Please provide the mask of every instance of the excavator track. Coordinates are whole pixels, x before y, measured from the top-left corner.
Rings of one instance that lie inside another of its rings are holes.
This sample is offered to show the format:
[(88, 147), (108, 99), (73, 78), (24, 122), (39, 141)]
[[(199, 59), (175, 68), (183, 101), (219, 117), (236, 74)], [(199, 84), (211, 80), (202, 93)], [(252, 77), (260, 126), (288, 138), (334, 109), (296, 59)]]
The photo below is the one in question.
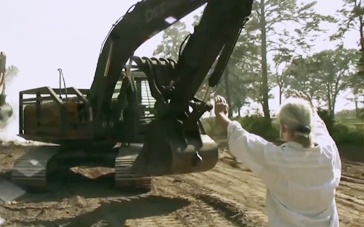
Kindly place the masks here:
[(120, 148), (117, 156), (115, 160), (115, 187), (123, 191), (132, 192), (147, 192), (151, 191), (152, 187), (152, 178), (150, 177), (137, 174), (133, 171), (133, 165), (141, 149), (141, 147), (137, 145), (131, 145), (130, 147)]
[(37, 146), (35, 147), (30, 147), (26, 153), (15, 161), (12, 173), (12, 182), (22, 187), (28, 192), (43, 192), (47, 191), (47, 177), (50, 169), (49, 166), (49, 161), (59, 152), (59, 148), (55, 146)]

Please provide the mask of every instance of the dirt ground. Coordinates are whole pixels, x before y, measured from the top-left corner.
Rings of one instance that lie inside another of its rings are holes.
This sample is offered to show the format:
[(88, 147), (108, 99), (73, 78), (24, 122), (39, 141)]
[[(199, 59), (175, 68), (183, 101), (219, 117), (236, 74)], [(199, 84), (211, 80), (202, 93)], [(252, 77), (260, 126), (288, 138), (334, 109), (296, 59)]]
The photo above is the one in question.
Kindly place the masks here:
[[(266, 226), (267, 219), (264, 208), (265, 189), (261, 181), (241, 165), (236, 166), (228, 156), (223, 152), (217, 166), (211, 171), (195, 174), (161, 177), (153, 179), (154, 188), (151, 193), (135, 195), (131, 194), (122, 194), (112, 188), (113, 176), (109, 174), (92, 180), (71, 172), (60, 181), (53, 182), (53, 192), (41, 194), (25, 194), (15, 201), (1, 202), (0, 207), (0, 226), (73, 226), (77, 227), (90, 226), (177, 226)], [(337, 193), (337, 204), (339, 211), (341, 226), (364, 227), (364, 169), (363, 158), (364, 152), (362, 148), (342, 147), (341, 154), (350, 151), (362, 151), (360, 155), (342, 155), (343, 163), (343, 177)], [(7, 172), (11, 170), (14, 159), (24, 153), (24, 147), (0, 147), (0, 165), (3, 176), (0, 180), (4, 186), (7, 182)], [(15, 193), (16, 189), (14, 189), (3, 193)], [(0, 186), (0, 192), (6, 187)]]

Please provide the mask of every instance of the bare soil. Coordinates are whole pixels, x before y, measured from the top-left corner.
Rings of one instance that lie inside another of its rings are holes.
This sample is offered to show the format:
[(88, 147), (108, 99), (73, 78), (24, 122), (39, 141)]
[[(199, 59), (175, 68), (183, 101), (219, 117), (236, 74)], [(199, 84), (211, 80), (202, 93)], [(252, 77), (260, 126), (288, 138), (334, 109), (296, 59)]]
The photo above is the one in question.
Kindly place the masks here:
[[(53, 178), (52, 187), (52, 192), (40, 194), (25, 194), (14, 201), (1, 202), (0, 207), (0, 226), (19, 226), (73, 226), (77, 227), (90, 226), (187, 226), (266, 226), (267, 220), (265, 213), (265, 189), (261, 181), (251, 172), (242, 165), (234, 162), (226, 153), (222, 152), (217, 166), (211, 171), (193, 174), (153, 178), (154, 187), (151, 193), (137, 195), (131, 194), (123, 194), (112, 188), (113, 175), (111, 169), (97, 168), (74, 168), (63, 176), (62, 183)], [(340, 147), (343, 163), (343, 177), (337, 193), (337, 204), (339, 211), (341, 226), (347, 226), (360, 227), (364, 226), (364, 153), (364, 148)], [(12, 167), (14, 160), (24, 152), (24, 148), (20, 146), (11, 146), (0, 147), (0, 168), (1, 175), (0, 182), (7, 183), (8, 175)], [(84, 177), (76, 173), (81, 173), (89, 178)]]

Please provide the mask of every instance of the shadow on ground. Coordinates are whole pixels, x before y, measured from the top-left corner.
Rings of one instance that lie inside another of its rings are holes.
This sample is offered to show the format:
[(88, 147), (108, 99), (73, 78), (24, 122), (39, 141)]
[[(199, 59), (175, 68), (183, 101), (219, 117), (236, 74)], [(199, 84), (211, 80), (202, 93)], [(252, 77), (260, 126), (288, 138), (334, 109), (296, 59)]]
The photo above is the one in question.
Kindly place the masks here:
[[(31, 202), (35, 203), (49, 201), (60, 201), (64, 199), (76, 196), (80, 196), (84, 198), (108, 198), (117, 197), (124, 196), (122, 197), (134, 196), (141, 193), (126, 193), (115, 188), (114, 185), (114, 174), (110, 174), (102, 176), (96, 179), (90, 179), (78, 174), (72, 173), (71, 171), (63, 172), (55, 175), (53, 175), (49, 181), (49, 188), (47, 192), (33, 193), (25, 193), (23, 188), (19, 186), (12, 183), (11, 182), (10, 172), (2, 173), (0, 175), (0, 179), (4, 180), (13, 186), (6, 191), (23, 191), (23, 194), (9, 196), (20, 202)], [(0, 195), (0, 202), (2, 198), (2, 195)]]
[(73, 218), (62, 219), (54, 221), (21, 222), (21, 224), (28, 226), (32, 225), (49, 227), (58, 226), (72, 227), (89, 226), (125, 226), (127, 219), (136, 219), (157, 216), (166, 215), (177, 210), (189, 205), (191, 203), (187, 200), (175, 198), (169, 198), (158, 196), (149, 196), (147, 197), (134, 199), (127, 201), (112, 201), (102, 204), (96, 209), (91, 212), (83, 214)]

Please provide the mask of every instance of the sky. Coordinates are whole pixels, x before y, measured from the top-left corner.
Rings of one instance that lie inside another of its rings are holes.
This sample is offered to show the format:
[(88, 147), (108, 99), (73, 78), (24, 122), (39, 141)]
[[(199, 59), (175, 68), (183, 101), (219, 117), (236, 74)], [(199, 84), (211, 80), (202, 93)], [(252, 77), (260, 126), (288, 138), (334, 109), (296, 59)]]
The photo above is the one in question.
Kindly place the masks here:
[[(1, 10), (0, 19), (0, 50), (5, 51), (7, 55), (7, 64), (17, 66), (20, 70), (20, 75), (8, 90), (8, 97), (13, 101), (17, 99), (19, 90), (45, 86), (58, 87), (58, 68), (62, 68), (66, 81), (66, 85), (82, 88), (89, 88), (93, 78), (101, 45), (113, 23), (126, 12), (129, 7), (137, 2), (136, 0), (79, 0), (75, 1), (55, 0), (1, 0), (0, 6)], [(145, 43), (136, 51), (135, 55), (151, 57), (154, 50), (161, 41), (161, 32)], [(340, 8), (341, 0), (319, 0), (316, 9), (321, 13), (334, 15), (336, 9)], [(337, 110), (355, 108), (345, 98), (346, 93), (338, 97)], [(333, 43), (328, 42), (323, 35), (322, 40), (318, 40), (315, 47), (315, 51), (334, 47)], [(357, 35), (350, 32), (345, 40), (346, 46), (356, 48)], [(183, 19), (191, 32), (192, 30), (193, 15), (199, 14), (200, 8)], [(273, 110), (278, 108), (278, 100), (276, 98), (270, 101), (270, 105)], [(337, 28), (331, 27), (332, 32)]]

